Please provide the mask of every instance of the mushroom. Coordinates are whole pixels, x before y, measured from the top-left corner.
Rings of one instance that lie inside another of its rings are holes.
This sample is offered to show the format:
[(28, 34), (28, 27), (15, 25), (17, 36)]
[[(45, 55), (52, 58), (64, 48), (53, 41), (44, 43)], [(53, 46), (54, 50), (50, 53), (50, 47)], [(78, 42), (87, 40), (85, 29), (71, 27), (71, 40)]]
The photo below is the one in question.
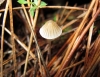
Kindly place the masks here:
[(62, 32), (62, 30), (58, 25), (57, 23), (52, 20), (47, 21), (42, 27), (41, 27), (39, 31), (41, 36), (46, 39), (54, 39), (60, 36)]
[(47, 52), (48, 55), (46, 59), (46, 63), (47, 62), (50, 60), (51, 56), (51, 40), (56, 38), (60, 36), (62, 32), (62, 30), (58, 25), (57, 23), (52, 20), (47, 21), (40, 29), (39, 32), (42, 37), (46, 39), (47, 39), (48, 45), (48, 54)]

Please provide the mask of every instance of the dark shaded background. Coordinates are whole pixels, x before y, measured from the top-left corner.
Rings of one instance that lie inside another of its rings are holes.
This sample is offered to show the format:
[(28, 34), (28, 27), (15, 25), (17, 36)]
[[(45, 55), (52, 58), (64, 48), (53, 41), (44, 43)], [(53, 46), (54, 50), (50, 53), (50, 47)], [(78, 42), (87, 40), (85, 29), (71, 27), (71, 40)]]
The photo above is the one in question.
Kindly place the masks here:
[(69, 2), (69, 6), (72, 6), (77, 3), (79, 5), (85, 4), (90, 2), (92, 0), (42, 0), (45, 1), (47, 3), (49, 4), (47, 5), (53, 5), (57, 4), (66, 5), (64, 4), (68, 1)]
[[(66, 2), (68, 2), (68, 6), (74, 6), (76, 3), (77, 5), (78, 6), (89, 3), (92, 1), (90, 0), (42, 0), (47, 3), (48, 6), (55, 6), (60, 5), (61, 6), (65, 6)], [(43, 9), (44, 14), (47, 19), (46, 15), (47, 17), (47, 14), (52, 14), (58, 10), (56, 9)]]

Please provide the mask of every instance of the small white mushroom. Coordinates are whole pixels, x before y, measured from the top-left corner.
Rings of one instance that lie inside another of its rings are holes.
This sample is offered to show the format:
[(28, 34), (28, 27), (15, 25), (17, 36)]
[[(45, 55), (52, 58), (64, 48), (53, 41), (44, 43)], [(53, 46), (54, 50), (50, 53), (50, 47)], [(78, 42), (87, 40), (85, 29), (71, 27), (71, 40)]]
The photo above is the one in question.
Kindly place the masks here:
[(41, 26), (39, 33), (40, 31), (40, 35), (44, 38), (49, 39), (54, 39), (60, 36), (62, 32), (62, 30), (57, 24), (57, 23), (52, 20), (47, 21), (42, 27)]

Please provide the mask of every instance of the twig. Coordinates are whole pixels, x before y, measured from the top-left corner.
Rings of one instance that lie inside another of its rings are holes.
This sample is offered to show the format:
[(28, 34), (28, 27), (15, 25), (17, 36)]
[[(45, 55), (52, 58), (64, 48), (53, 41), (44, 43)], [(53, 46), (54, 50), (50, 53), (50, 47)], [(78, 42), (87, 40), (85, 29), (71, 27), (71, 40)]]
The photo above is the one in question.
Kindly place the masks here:
[(3, 49), (4, 51), (3, 47), (4, 49), (3, 43), (4, 45), (4, 32), (6, 20), (8, 9), (9, 4), (9, 0), (7, 0), (7, 1), (4, 14), (2, 26), (2, 30), (1, 41), (1, 77), (3, 77)]

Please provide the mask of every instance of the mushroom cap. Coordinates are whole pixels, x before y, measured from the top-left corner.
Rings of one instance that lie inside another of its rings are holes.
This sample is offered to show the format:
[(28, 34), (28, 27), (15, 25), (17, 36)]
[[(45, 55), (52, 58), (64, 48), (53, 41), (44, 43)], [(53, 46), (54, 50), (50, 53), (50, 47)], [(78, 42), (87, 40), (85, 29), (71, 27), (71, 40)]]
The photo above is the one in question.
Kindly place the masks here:
[(57, 24), (57, 23), (52, 20), (47, 21), (42, 27), (41, 27), (39, 31), (41, 36), (46, 39), (54, 39), (60, 36), (62, 32), (62, 30)]

